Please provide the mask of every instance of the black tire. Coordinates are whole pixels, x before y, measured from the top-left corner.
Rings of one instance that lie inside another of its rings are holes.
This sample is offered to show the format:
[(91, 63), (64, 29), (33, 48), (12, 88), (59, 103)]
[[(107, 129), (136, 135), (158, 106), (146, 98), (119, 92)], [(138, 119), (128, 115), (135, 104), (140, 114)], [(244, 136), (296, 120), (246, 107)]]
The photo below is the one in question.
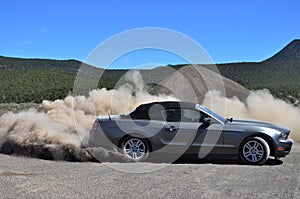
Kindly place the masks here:
[(121, 152), (122, 153), (130, 159), (139, 162), (144, 161), (148, 158), (150, 150), (149, 142), (145, 139), (131, 136), (126, 138), (121, 142), (120, 146), (120, 150)]
[(268, 144), (263, 138), (259, 137), (250, 137), (245, 140), (240, 147), (239, 154), (240, 159), (245, 163), (247, 164), (256, 165), (262, 165), (268, 160), (270, 153), (270, 148)]

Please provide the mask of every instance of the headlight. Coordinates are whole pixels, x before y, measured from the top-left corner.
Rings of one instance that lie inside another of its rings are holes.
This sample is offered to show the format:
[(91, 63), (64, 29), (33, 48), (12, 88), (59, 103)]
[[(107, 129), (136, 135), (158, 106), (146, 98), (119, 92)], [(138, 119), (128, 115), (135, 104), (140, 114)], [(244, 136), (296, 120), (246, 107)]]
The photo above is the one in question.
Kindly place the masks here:
[(279, 140), (286, 140), (288, 137), (289, 133), (281, 133), (279, 136)]

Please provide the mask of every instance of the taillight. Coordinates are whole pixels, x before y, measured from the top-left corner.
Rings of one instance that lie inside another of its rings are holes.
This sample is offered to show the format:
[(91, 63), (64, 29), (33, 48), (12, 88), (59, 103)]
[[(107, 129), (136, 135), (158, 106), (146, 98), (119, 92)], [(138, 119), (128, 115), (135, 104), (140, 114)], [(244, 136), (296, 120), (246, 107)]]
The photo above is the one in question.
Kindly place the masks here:
[(99, 123), (97, 119), (96, 119), (93, 124), (92, 127), (93, 128), (97, 128), (99, 125)]

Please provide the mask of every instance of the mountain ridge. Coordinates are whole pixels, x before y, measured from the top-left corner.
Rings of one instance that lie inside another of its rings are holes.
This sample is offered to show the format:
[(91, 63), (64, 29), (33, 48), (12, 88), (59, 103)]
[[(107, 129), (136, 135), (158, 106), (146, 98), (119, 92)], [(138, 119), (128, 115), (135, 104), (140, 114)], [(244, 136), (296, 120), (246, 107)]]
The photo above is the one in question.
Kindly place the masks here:
[[(32, 58), (19, 58), (0, 56), (0, 103), (19, 102), (40, 102), (44, 99), (54, 100), (59, 98), (63, 98), (71, 92), (73, 87), (75, 78), (80, 67), (84, 63), (73, 59), (63, 60)], [(283, 99), (294, 98), (300, 99), (300, 60), (297, 53), (300, 52), (300, 39), (295, 39), (273, 56), (261, 62), (243, 62), (216, 64), (221, 75), (235, 82), (240, 85), (239, 89), (243, 94), (239, 97), (245, 99), (245, 92), (243, 87), (252, 90), (268, 88), (275, 96)], [(128, 70), (124, 69), (116, 69), (112, 70), (105, 70), (98, 84), (99, 88), (105, 87), (109, 89), (114, 88), (117, 82)], [(170, 74), (167, 69), (168, 67), (161, 66), (156, 68), (142, 72), (146, 82), (159, 82), (163, 80), (165, 76)], [(172, 70), (170, 71), (178, 71), (187, 64), (179, 64), (177, 65), (168, 65)], [(196, 64), (196, 66), (202, 67), (210, 69), (210, 65)], [(237, 87), (228, 81), (228, 86), (226, 90), (232, 90), (229, 85)], [(92, 70), (104, 70), (89, 65)], [(193, 75), (186, 70), (183, 70), (188, 77)], [(234, 95), (238, 95), (237, 92), (232, 92), (230, 96)]]
[(266, 62), (300, 62), (300, 39), (295, 39), (289, 43), (283, 48), (274, 55), (263, 61)]

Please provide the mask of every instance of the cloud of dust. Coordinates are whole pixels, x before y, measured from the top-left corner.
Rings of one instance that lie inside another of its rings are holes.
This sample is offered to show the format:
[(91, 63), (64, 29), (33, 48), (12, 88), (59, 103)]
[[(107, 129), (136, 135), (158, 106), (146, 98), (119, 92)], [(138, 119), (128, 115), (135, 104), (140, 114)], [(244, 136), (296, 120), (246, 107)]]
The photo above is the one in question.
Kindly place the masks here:
[[(130, 71), (124, 78), (130, 81), (115, 89), (109, 90), (105, 88), (90, 91), (88, 96), (68, 96), (64, 99), (53, 101), (44, 100), (39, 108), (17, 113), (10, 112), (3, 114), (0, 118), (0, 153), (22, 155), (47, 159), (77, 161), (98, 161), (91, 156), (87, 149), (81, 148), (81, 141), (88, 133), (97, 115), (118, 114), (126, 113), (141, 104), (156, 101), (176, 100), (174, 96), (160, 95), (151, 95), (146, 91), (141, 74), (137, 71)], [(228, 117), (249, 118), (267, 121), (282, 125), (292, 130), (291, 137), (296, 141), (300, 141), (300, 109), (279, 99), (275, 99), (268, 90), (262, 90), (258, 91), (252, 91), (245, 102), (241, 102), (238, 98), (229, 98), (225, 99), (226, 111), (225, 115), (221, 114)], [(203, 105), (213, 109), (215, 111), (224, 110), (224, 99), (219, 92), (212, 91), (206, 94)], [(124, 156), (115, 151), (108, 151), (99, 147), (98, 149), (92, 149), (94, 153), (100, 154), (103, 161), (128, 161)]]
[(226, 117), (240, 118), (244, 118), (260, 120), (266, 121), (281, 125), (290, 129), (291, 131), (290, 137), (296, 141), (300, 143), (300, 108), (286, 102), (282, 100), (275, 98), (269, 91), (265, 89), (266, 90), (251, 91), (245, 103), (240, 101), (237, 97), (230, 98), (226, 98), (224, 103), (224, 97), (222, 97), (218, 91), (214, 91), (207, 93), (203, 102), (203, 105), (213, 110), (218, 113), (218, 110), (224, 110), (224, 105), (225, 105), (226, 114), (220, 113)]
[[(8, 112), (0, 117), (0, 152), (8, 154), (16, 154), (47, 159), (79, 161), (88, 161), (93, 159), (86, 149), (81, 149), (81, 141), (83, 137), (87, 136), (90, 129), (97, 115), (118, 114), (126, 113), (142, 103), (157, 101), (174, 100), (174, 97), (165, 95), (151, 95), (144, 89), (143, 80), (141, 74), (137, 71), (133, 71), (126, 74), (126, 78), (131, 82), (123, 85), (116, 89), (108, 90), (104, 88), (90, 91), (88, 96), (67, 96), (64, 100), (49, 101), (45, 100), (38, 109), (32, 109), (18, 113)], [(101, 156), (103, 161), (124, 161), (125, 157), (118, 153), (101, 149), (97, 149)]]

